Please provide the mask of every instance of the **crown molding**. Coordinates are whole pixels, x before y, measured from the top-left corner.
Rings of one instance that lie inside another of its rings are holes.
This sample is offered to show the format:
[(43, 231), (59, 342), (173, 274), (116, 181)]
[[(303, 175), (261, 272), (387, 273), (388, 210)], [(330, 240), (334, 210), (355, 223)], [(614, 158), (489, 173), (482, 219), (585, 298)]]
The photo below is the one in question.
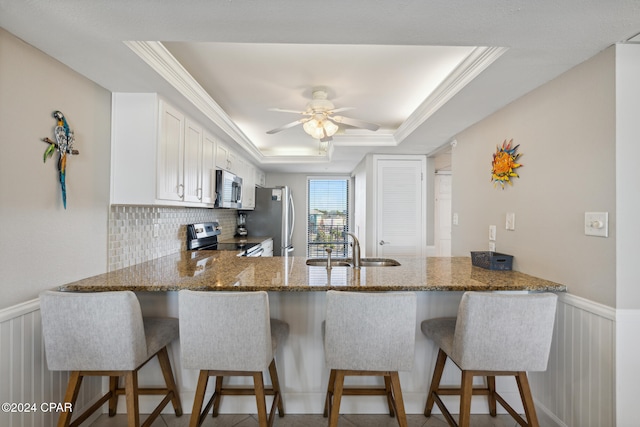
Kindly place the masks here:
[(264, 156), (215, 101), (165, 47), (162, 43), (151, 41), (125, 41), (124, 43), (172, 86), (188, 100), (220, 129), (230, 137), (258, 161), (262, 163)]
[(509, 49), (501, 47), (476, 47), (465, 59), (425, 100), (393, 134), (398, 145), (436, 112), (499, 57)]
[(373, 134), (369, 135), (351, 134), (334, 135), (334, 141), (329, 146), (324, 155), (298, 155), (294, 156), (272, 155), (257, 148), (227, 114), (165, 47), (161, 42), (147, 41), (124, 41), (126, 45), (219, 128), (249, 154), (259, 163), (307, 163), (330, 162), (334, 146), (397, 146), (462, 89), (505, 52), (508, 48), (494, 47), (477, 47), (467, 57), (425, 100), (393, 134)]

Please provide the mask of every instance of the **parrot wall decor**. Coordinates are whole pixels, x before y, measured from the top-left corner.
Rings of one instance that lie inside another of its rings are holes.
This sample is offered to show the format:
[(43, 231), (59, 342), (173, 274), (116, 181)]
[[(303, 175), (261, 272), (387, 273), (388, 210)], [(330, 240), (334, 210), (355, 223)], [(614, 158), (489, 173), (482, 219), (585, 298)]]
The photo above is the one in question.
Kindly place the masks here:
[(44, 153), (43, 158), (43, 162), (52, 157), (55, 151), (59, 152), (58, 165), (58, 171), (63, 203), (65, 210), (67, 205), (66, 200), (66, 171), (67, 155), (78, 155), (80, 151), (73, 149), (74, 139), (74, 132), (70, 128), (62, 112), (58, 111), (53, 111), (53, 117), (58, 121), (54, 131), (56, 142), (46, 137), (41, 139), (45, 142), (49, 144)]

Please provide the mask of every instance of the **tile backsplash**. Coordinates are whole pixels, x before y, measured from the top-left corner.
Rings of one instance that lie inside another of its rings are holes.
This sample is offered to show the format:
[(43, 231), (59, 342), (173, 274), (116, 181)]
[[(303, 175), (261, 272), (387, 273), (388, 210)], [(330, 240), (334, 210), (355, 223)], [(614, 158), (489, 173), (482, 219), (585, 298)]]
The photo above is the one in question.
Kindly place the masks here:
[[(235, 232), (237, 211), (229, 209), (217, 209), (120, 205), (112, 205), (110, 209), (108, 229), (109, 240), (108, 258), (108, 270), (110, 271), (147, 261), (181, 251), (186, 249), (186, 224), (216, 220), (220, 222), (222, 233), (218, 238), (223, 239), (232, 238)], [(154, 224), (158, 225), (158, 236), (154, 237)]]

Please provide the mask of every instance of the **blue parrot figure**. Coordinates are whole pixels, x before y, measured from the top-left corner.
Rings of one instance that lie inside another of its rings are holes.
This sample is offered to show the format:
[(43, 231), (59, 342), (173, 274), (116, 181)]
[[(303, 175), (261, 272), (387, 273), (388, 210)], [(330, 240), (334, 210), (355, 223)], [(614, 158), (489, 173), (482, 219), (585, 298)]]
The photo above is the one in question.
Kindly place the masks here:
[(74, 140), (74, 136), (63, 114), (59, 111), (54, 111), (53, 116), (57, 121), (57, 125), (54, 131), (57, 143), (58, 143), (59, 158), (58, 163), (59, 179), (61, 187), (62, 197), (64, 207), (66, 210), (66, 167), (67, 153), (72, 151), (72, 147)]

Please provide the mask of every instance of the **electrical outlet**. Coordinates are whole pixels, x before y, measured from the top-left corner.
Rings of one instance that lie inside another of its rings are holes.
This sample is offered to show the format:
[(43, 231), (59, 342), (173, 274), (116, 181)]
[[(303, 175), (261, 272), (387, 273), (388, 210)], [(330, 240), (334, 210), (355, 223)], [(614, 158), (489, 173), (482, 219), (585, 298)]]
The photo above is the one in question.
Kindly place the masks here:
[(458, 225), (458, 215), (457, 213), (453, 213), (452, 217), (452, 221), (453, 225)]
[(495, 242), (489, 242), (489, 250), (490, 252), (494, 252), (496, 251), (496, 247)]
[(491, 241), (495, 241), (496, 239), (496, 226), (494, 225), (490, 225), (489, 228), (489, 240)]
[(158, 238), (159, 236), (159, 225), (158, 223), (154, 223), (153, 226), (153, 236), (154, 238)]

